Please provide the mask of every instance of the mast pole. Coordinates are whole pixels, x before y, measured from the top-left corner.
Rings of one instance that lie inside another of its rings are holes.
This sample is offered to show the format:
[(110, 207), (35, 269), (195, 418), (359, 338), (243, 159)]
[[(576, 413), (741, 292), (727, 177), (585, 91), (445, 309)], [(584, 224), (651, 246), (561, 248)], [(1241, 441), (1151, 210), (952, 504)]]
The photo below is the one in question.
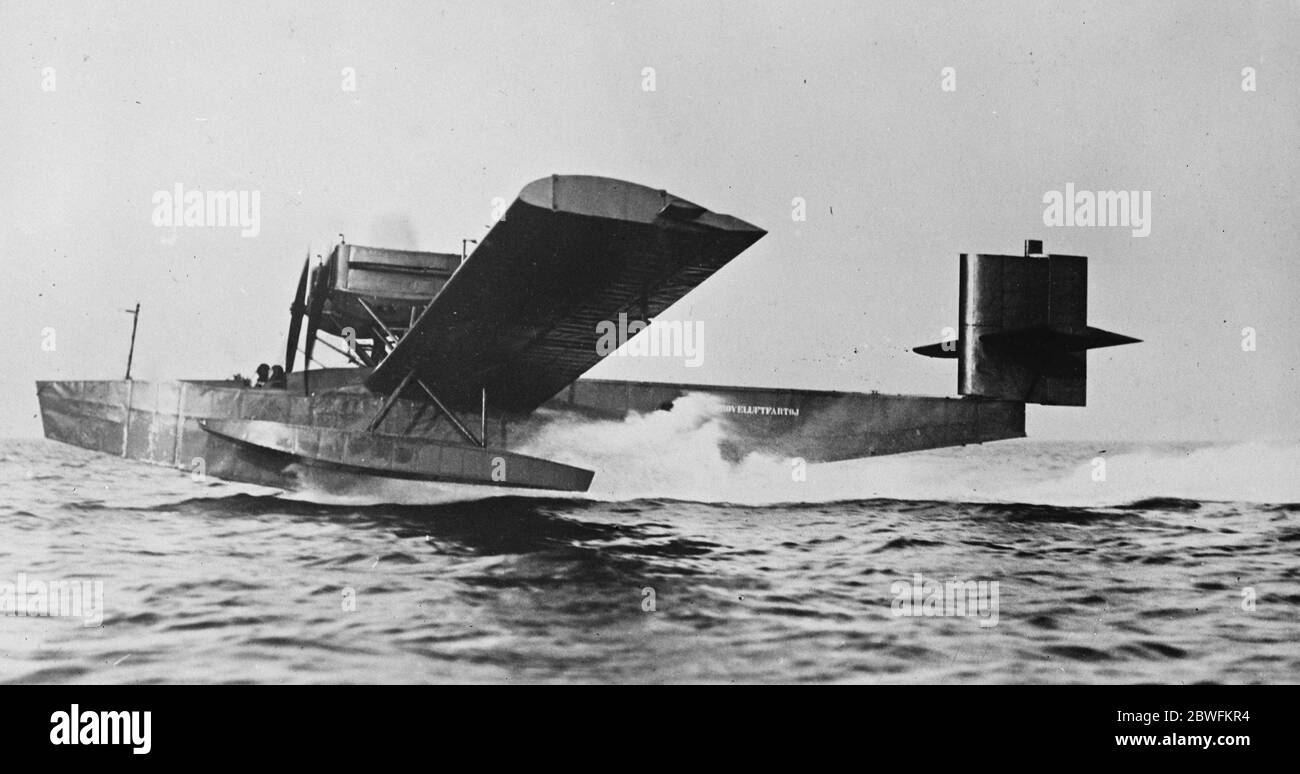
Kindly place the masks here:
[(135, 306), (134, 310), (128, 309), (123, 311), (133, 314), (133, 322), (128, 361), (126, 369), (125, 379), (131, 381), (131, 369), (133, 358), (134, 346), (138, 324), (138, 319), (140, 308), (139, 301)]

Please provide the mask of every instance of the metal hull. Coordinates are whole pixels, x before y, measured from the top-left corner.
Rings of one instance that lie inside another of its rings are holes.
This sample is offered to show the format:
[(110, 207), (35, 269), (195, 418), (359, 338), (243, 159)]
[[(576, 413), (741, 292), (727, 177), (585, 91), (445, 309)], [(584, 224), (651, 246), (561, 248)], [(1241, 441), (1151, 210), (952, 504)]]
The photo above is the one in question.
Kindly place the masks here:
[[(723, 454), (737, 460), (752, 452), (816, 462), (866, 457), (1024, 436), (1024, 405), (1018, 402), (836, 392), (579, 380), (530, 416), (516, 416), (490, 411), (486, 418), (487, 449), (465, 444), (451, 424), (427, 403), (396, 400), (379, 433), (365, 431), (384, 399), (348, 382), (365, 377), (364, 368), (344, 372), (320, 372), (319, 382), (332, 387), (306, 396), (300, 390), (254, 390), (227, 382), (65, 381), (37, 382), (45, 437), (76, 446), (225, 479), (287, 489), (297, 485), (294, 463), (306, 463), (381, 476), (497, 486), (585, 491), (592, 472), (554, 462), (513, 455), (556, 421), (618, 421), (631, 412), (670, 410), (681, 397), (696, 394), (710, 396), (704, 419), (722, 422), (726, 430)], [(494, 478), (498, 468), (504, 458), (506, 475)]]

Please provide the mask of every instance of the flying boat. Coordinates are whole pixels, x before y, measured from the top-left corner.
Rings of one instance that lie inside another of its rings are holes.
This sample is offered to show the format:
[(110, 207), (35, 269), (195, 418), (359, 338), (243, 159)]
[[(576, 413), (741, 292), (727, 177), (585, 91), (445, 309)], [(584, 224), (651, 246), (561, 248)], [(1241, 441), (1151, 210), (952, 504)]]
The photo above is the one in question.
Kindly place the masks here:
[[(920, 355), (957, 361), (957, 397), (947, 397), (586, 378), (585, 374), (610, 353), (600, 337), (615, 319), (635, 338), (655, 335), (650, 322), (760, 240), (765, 230), (662, 190), (602, 176), (552, 175), (527, 184), (470, 255), (390, 249), (340, 242), (319, 265), (304, 264), (292, 303), (282, 385), (255, 386), (238, 379), (150, 381), (122, 380), (39, 381), (37, 388), (45, 436), (53, 441), (229, 480), (292, 490), (303, 466), (358, 475), (516, 489), (586, 492), (598, 470), (526, 452), (556, 422), (620, 421), (632, 414), (667, 411), (688, 395), (707, 396), (708, 418), (723, 424), (721, 452), (732, 461), (756, 453), (809, 462), (825, 462), (1024, 437), (1026, 404), (1085, 406), (1088, 350), (1139, 341), (1087, 325), (1087, 257), (1043, 253), (1041, 241), (1027, 240), (1020, 255), (964, 254), (959, 257), (959, 320), (950, 339), (914, 349)], [(337, 350), (350, 364), (342, 368), (311, 367), (318, 344)]]

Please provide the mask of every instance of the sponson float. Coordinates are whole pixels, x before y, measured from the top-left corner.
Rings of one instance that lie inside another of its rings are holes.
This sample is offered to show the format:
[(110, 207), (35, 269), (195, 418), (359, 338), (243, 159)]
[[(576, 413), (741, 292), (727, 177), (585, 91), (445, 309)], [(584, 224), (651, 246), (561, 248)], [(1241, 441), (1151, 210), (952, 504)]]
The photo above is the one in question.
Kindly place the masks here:
[[(1042, 254), (1041, 243), (1027, 241), (1025, 255), (961, 255), (960, 322), (955, 339), (917, 348), (921, 354), (958, 360), (958, 398), (580, 379), (610, 351), (597, 343), (602, 324), (628, 318), (638, 331), (762, 237), (763, 229), (660, 190), (609, 178), (555, 175), (528, 184), (471, 255), (404, 251), (340, 243), (319, 266), (305, 265), (292, 306), (284, 389), (257, 389), (235, 380), (37, 382), (46, 437), (85, 448), (188, 470), (201, 463), (206, 474), (224, 479), (292, 489), (302, 465), (366, 475), (500, 487), (586, 491), (594, 471), (518, 453), (552, 421), (620, 419), (632, 412), (664, 411), (687, 394), (703, 394), (726, 430), (723, 453), (733, 460), (755, 451), (819, 462), (1023, 437), (1025, 403), (1083, 406), (1086, 392), (1086, 350), (1137, 341), (1086, 325), (1086, 257)], [(317, 341), (347, 356), (352, 368), (308, 369)], [(300, 347), (304, 355), (301, 371), (294, 368)]]

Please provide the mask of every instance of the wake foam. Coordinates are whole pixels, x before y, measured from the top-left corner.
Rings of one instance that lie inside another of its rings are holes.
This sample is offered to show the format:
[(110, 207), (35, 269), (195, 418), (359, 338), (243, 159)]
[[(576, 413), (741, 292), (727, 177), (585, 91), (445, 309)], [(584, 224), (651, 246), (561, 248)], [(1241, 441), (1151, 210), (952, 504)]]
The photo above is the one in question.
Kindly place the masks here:
[(1095, 480), (1096, 464), (1089, 458), (1054, 480), (1038, 483), (1028, 482), (1008, 494), (1024, 502), (1051, 502), (1064, 505), (1118, 504), (1167, 499), (1174, 503), (1189, 500), (1264, 503), (1300, 503), (1300, 443), (1269, 443), (1256, 441), (1225, 445), (1139, 448), (1112, 455), (1099, 455), (1106, 463), (1104, 482)]
[[(666, 498), (748, 504), (837, 501), (878, 498), (933, 501), (1012, 502), (1085, 507), (1118, 505), (1153, 498), (1279, 503), (1300, 501), (1300, 444), (1173, 445), (1141, 447), (1126, 443), (1122, 452), (1105, 444), (1010, 441), (806, 466), (806, 480), (797, 480), (791, 459), (755, 453), (733, 465), (719, 451), (726, 436), (716, 397), (694, 393), (676, 401), (671, 411), (632, 415), (621, 421), (554, 423), (523, 452), (597, 470), (589, 496), (604, 499)], [(1105, 480), (1095, 480), (1098, 458), (1105, 461)]]
[[(395, 480), (324, 472), (308, 467), (299, 468), (300, 489), (295, 497), (336, 504), (410, 503), (433, 504), (509, 495), (617, 500), (658, 498), (757, 505), (790, 502), (827, 502), (866, 499), (1017, 503), (1078, 507), (1105, 507), (1158, 499), (1276, 503), (1300, 502), (1300, 444), (1166, 445), (1150, 446), (1044, 442), (1021, 440), (805, 466), (801, 481), (791, 459), (755, 453), (733, 464), (720, 451), (727, 436), (716, 396), (692, 394), (675, 401), (672, 410), (630, 415), (619, 421), (586, 421), (574, 418), (557, 419), (518, 452), (596, 470), (589, 493), (562, 493)], [(1096, 458), (1105, 461), (1105, 480), (1097, 480)]]

